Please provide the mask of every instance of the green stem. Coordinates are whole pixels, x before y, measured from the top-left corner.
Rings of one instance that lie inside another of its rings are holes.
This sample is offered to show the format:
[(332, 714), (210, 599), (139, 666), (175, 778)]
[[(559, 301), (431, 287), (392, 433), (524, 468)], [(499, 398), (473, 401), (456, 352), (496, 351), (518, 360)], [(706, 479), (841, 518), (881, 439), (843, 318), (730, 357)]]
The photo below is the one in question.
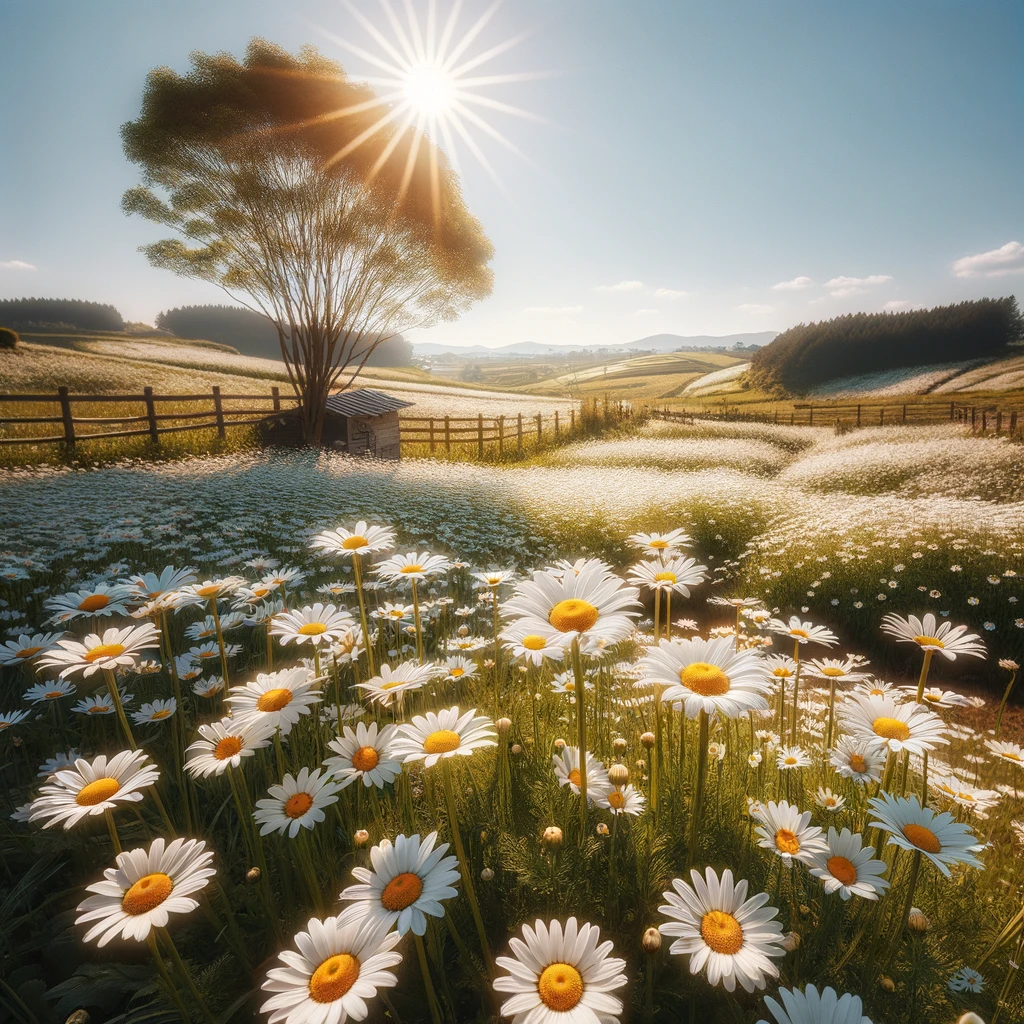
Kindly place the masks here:
[(709, 721), (707, 712), (702, 709), (699, 713), (699, 723), (697, 775), (691, 814), (691, 829), (689, 847), (689, 858), (688, 862), (691, 867), (695, 864), (699, 843), (700, 825), (705, 789), (705, 779), (707, 768), (707, 751), (709, 739)]
[(113, 670), (103, 669), (104, 674), (119, 723), (131, 750), (136, 751), (138, 747), (135, 741), (121, 700), (119, 688)]
[(416, 636), (417, 653), (420, 664), (424, 664), (424, 653), (421, 620), (416, 582), (413, 578), (411, 582), (415, 632)]
[(194, 982), (184, 962), (181, 958), (171, 937), (166, 928), (159, 928), (157, 931), (166, 948), (175, 967), (182, 978), (198, 1006), (203, 1016), (209, 1024), (218, 1024), (217, 1019), (210, 1010)]
[(214, 621), (219, 649), (222, 672), (225, 683), (225, 690), (229, 687), (230, 683), (226, 650), (217, 605), (217, 597), (215, 596), (210, 599), (209, 604)]
[(799, 729), (799, 686), (801, 670), (800, 653), (800, 644), (798, 639), (794, 643), (794, 660), (796, 663), (796, 670), (794, 676), (793, 703), (793, 715), (791, 733), (791, 745), (796, 745), (798, 741)]
[(586, 835), (587, 815), (587, 743), (585, 701), (585, 681), (582, 665), (578, 639), (573, 639), (571, 649), (571, 657), (575, 681), (577, 728), (578, 760), (580, 777), (579, 789), (580, 793), (580, 812), (581, 838)]
[(442, 1019), (435, 989), (431, 977), (425, 948), (422, 937), (414, 934), (414, 940), (431, 1017), (433, 1024), (441, 1024)]
[(999, 740), (1001, 729), (1001, 725), (1005, 708), (1016, 681), (1018, 672), (1014, 671), (1006, 688), (999, 706), (995, 728), (995, 739)]
[(933, 651), (929, 649), (924, 651), (924, 657), (918, 683), (916, 699), (917, 703), (923, 703), (923, 693), (928, 677)]
[(121, 854), (122, 848), (113, 818), (112, 811), (108, 808), (104, 813), (106, 823), (115, 854)]
[(147, 937), (147, 941), (154, 964), (168, 994), (182, 1018), (184, 1024), (191, 1024), (191, 1017), (180, 997), (178, 990), (164, 964), (163, 959), (156, 942), (156, 932), (151, 929)]
[(362, 582), (361, 555), (355, 551), (352, 556), (354, 574), (360, 613), (360, 619), (363, 635), (363, 644), (367, 654), (369, 670), (371, 676), (375, 675), (373, 651), (371, 642)]

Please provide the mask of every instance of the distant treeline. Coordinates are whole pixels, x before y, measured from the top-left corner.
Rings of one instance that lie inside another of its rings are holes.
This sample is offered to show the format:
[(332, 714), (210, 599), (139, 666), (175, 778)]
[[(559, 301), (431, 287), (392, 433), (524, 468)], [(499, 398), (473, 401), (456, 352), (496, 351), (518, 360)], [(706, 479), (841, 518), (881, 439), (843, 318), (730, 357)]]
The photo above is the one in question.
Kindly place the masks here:
[[(203, 339), (233, 346), (245, 355), (279, 359), (281, 355), (278, 335), (275, 327), (263, 316), (245, 308), (223, 305), (202, 305), (173, 308), (158, 314), (155, 321), (157, 327), (171, 332), (182, 339)], [(368, 366), (408, 366), (412, 361), (412, 345), (399, 335), (378, 345), (367, 361)]]
[(69, 327), (82, 330), (117, 331), (124, 330), (125, 323), (120, 313), (113, 305), (73, 299), (39, 298), (27, 298), (0, 300), (0, 326), (26, 330), (36, 327)]
[(1024, 339), (1024, 322), (1014, 296), (1004, 298), (966, 301), (954, 305), (896, 313), (852, 314), (826, 321), (798, 325), (778, 335), (773, 342), (753, 353), (747, 378), (750, 385), (763, 390), (801, 393), (826, 381), (842, 377), (904, 367), (962, 361), (994, 355), (1011, 343)]

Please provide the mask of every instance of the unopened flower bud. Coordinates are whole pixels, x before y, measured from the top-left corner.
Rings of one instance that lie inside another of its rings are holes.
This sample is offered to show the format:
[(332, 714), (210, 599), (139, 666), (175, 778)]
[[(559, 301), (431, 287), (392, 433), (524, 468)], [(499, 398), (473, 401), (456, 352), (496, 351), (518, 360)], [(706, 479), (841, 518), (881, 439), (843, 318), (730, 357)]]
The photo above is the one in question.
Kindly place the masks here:
[(457, 632), (459, 636), (464, 637), (469, 635), (470, 630), (467, 625), (462, 625), (458, 627)]
[(480, 876), (482, 881), (487, 882), (491, 881), (494, 877), (494, 871), (490, 867), (486, 867), (482, 869)]
[(480, 832), (480, 842), (485, 844), (488, 842), (489, 836), (488, 832), (485, 830)]
[(800, 915), (806, 917), (811, 913), (810, 907), (804, 904), (800, 904), (799, 909)]
[(369, 840), (369, 832), (364, 829), (359, 829), (354, 834), (354, 844), (358, 847), (364, 846)]
[(485, 659), (483, 664), (486, 669), (490, 669), (494, 667), (495, 663), (493, 659)]
[(882, 990), (887, 993), (892, 993), (895, 989), (895, 983), (889, 976), (882, 976), (879, 981), (879, 985)]
[(558, 738), (554, 741), (554, 745), (556, 749), (560, 750), (564, 749), (566, 745), (566, 741), (562, 738)]
[(781, 941), (782, 948), (787, 952), (793, 952), (801, 945), (801, 936), (795, 931), (786, 932)]
[(513, 755), (517, 755), (521, 754), (523, 749), (521, 745), (517, 743), (511, 745), (510, 751)]
[(596, 827), (596, 831), (599, 836), (607, 836), (609, 833), (609, 828), (607, 824), (601, 821)]
[(656, 927), (649, 927), (644, 933), (642, 939), (642, 949), (651, 956), (660, 950), (662, 943), (662, 936)]
[(563, 832), (558, 826), (549, 826), (544, 831), (542, 841), (547, 850), (552, 851), (557, 851), (561, 846), (563, 842)]
[(496, 726), (499, 736), (504, 736), (512, 726), (512, 720), (506, 717), (496, 720)]
[(617, 787), (623, 787), (629, 782), (630, 774), (627, 766), (621, 763), (615, 763), (610, 766), (608, 770), (608, 777), (610, 782)]
[(65, 1024), (89, 1024), (91, 1018), (85, 1009), (78, 1009), (66, 1018)]
[(908, 928), (914, 932), (923, 933), (928, 931), (930, 927), (930, 920), (920, 908), (912, 907), (909, 913), (907, 923)]
[(613, 741), (613, 751), (618, 756), (624, 754), (627, 748), (627, 741), (622, 737), (616, 737)]
[(249, 869), (246, 874), (246, 881), (250, 884), (255, 884), (260, 880), (261, 874), (260, 868), (254, 866)]
[(985, 1024), (984, 1020), (974, 1012), (970, 1011), (964, 1014), (958, 1019), (957, 1024)]
[(643, 746), (649, 750), (653, 747), (656, 741), (655, 733), (647, 731), (641, 735), (640, 739)]

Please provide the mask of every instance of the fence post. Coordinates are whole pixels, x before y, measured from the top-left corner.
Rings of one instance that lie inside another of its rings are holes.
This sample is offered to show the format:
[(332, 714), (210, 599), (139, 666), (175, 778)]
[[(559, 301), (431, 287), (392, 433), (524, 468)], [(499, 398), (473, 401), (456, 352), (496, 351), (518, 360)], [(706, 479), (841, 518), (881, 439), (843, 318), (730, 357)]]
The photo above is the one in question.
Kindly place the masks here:
[(225, 425), (220, 387), (215, 385), (212, 389), (218, 435), (221, 440), (226, 437)]
[(1002, 411), (997, 409), (996, 418), (996, 435), (999, 436), (1001, 432), (1002, 420)]
[(573, 407), (570, 412), (570, 434), (575, 434), (575, 408)]
[(497, 423), (498, 423), (498, 446), (499, 458), (503, 457), (504, 425), (504, 415), (499, 415)]
[(791, 410), (790, 426), (795, 425), (795, 410)]
[(68, 449), (72, 449), (75, 447), (76, 439), (69, 395), (69, 391), (67, 387), (58, 387), (58, 396), (60, 404), (65, 438), (65, 444)]
[(809, 416), (808, 425), (813, 427), (813, 404), (809, 404), (808, 408), (809, 410)]
[(434, 420), (431, 416), (430, 416), (429, 421), (429, 450), (432, 454), (435, 450)]
[(976, 407), (972, 405), (971, 410), (971, 426), (972, 434), (975, 430), (976, 424)]
[(879, 426), (884, 425), (884, 420), (885, 408), (883, 405), (880, 409)]
[(907, 414), (907, 405), (904, 403), (902, 407), (902, 423), (906, 424)]
[(477, 438), (478, 446), (478, 457), (481, 462), (483, 460), (484, 450), (484, 439), (483, 418), (483, 414), (478, 414)]
[(554, 431), (556, 439), (558, 438), (559, 434), (559, 413), (557, 408), (554, 413)]
[(983, 409), (982, 411), (982, 415), (981, 432), (984, 434), (987, 430), (987, 410)]
[(542, 442), (542, 414), (538, 413), (536, 416), (537, 430), (537, 439), (538, 447)]
[(451, 448), (450, 425), (450, 417), (447, 413), (445, 416), (445, 424), (444, 428), (445, 436), (445, 445), (446, 453), (450, 453)]
[(144, 396), (150, 436), (153, 443), (159, 443), (158, 423), (156, 419), (155, 404), (153, 396), (153, 388), (147, 385), (144, 389)]
[(1015, 409), (1010, 415), (1009, 428), (1008, 433), (1011, 439), (1015, 432), (1017, 421), (1017, 413)]
[(950, 408), (949, 415), (950, 421), (954, 421), (955, 407), (955, 400), (950, 402)]
[(276, 413), (281, 411), (280, 389), (276, 386), (271, 388), (271, 392), (273, 403), (273, 411)]
[(522, 414), (521, 412), (517, 414), (517, 451), (521, 456), (523, 449), (523, 423)]

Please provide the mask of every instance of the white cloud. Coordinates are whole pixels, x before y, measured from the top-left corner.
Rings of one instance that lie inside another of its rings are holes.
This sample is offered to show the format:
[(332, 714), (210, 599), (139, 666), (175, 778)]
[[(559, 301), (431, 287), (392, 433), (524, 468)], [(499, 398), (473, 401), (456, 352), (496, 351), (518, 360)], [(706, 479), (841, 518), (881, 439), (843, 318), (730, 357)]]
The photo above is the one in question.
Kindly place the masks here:
[(862, 278), (846, 276), (838, 276), (826, 282), (825, 287), (829, 290), (829, 294), (834, 297), (847, 297), (866, 293), (870, 287), (891, 282), (893, 278), (889, 275), (871, 275)]
[(653, 295), (658, 298), (665, 298), (673, 300), (685, 297), (688, 293), (686, 291), (666, 288), (658, 288), (654, 290)]
[(782, 291), (793, 291), (802, 290), (813, 286), (814, 282), (810, 277), (804, 276), (799, 276), (791, 280), (780, 282), (772, 286), (773, 290)]
[(613, 285), (603, 285), (597, 286), (596, 290), (604, 292), (623, 292), (640, 290), (644, 288), (644, 282), (637, 280), (623, 280)]
[(761, 315), (774, 312), (774, 307), (768, 305), (752, 303), (745, 303), (735, 307), (740, 311), (748, 314), (757, 315)]
[(635, 316), (646, 316), (659, 314), (660, 310), (653, 308), (640, 308), (635, 310), (633, 314)]
[(952, 268), (954, 275), (961, 278), (982, 277), (994, 278), (1024, 272), (1024, 245), (1016, 241), (1011, 241), (1000, 247), (989, 251), (964, 257), (954, 262)]
[(23, 271), (34, 271), (38, 269), (35, 265), (21, 260), (12, 260), (8, 261), (0, 261), (0, 269)]
[(888, 312), (895, 312), (902, 311), (914, 308), (914, 304), (912, 302), (904, 300), (893, 300), (884, 304), (883, 311)]
[(526, 307), (525, 312), (530, 313), (547, 313), (562, 314), (579, 313), (583, 311), (583, 306), (575, 305), (577, 306), (534, 306)]

